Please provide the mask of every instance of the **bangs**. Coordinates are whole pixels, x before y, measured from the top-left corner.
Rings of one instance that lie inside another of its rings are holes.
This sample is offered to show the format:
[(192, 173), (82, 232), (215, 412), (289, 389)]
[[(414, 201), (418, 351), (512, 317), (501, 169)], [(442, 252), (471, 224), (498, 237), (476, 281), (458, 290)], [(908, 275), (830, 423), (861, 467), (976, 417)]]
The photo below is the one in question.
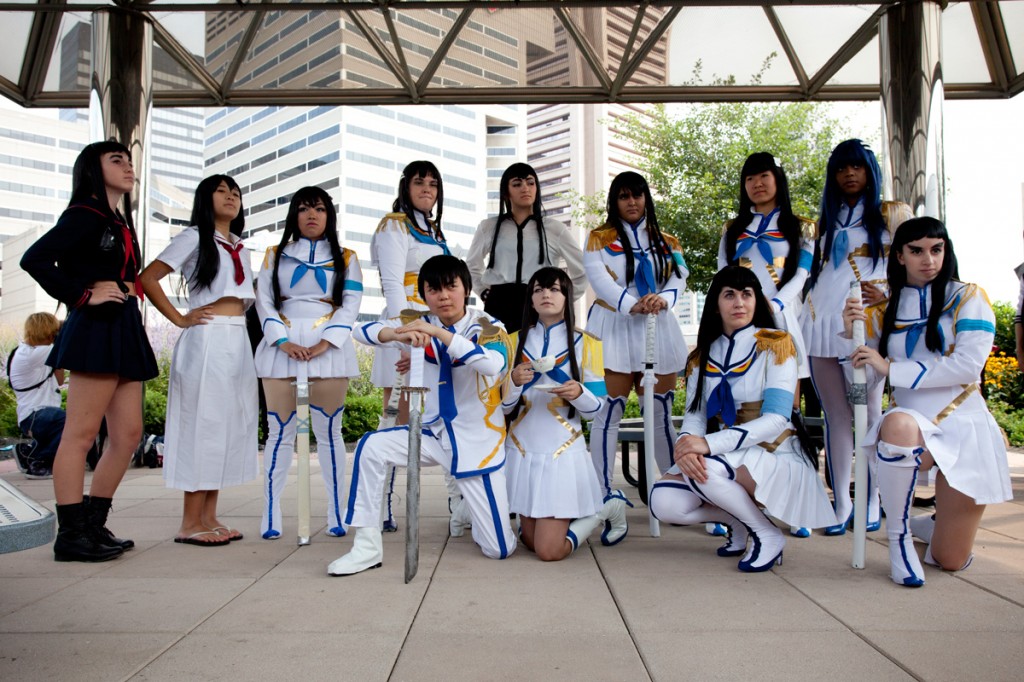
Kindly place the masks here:
[(765, 152), (759, 152), (750, 155), (746, 160), (741, 171), (741, 178), (745, 179), (747, 177), (769, 171), (775, 171), (778, 167), (772, 154)]

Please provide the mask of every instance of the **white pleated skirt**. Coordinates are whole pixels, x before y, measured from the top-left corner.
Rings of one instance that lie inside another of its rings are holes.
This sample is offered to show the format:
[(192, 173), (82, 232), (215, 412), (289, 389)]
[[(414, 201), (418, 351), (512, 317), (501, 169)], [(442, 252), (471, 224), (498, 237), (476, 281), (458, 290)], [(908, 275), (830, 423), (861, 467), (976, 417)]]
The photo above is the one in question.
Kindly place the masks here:
[(163, 472), (166, 487), (185, 491), (216, 490), (245, 483), (259, 477), (257, 430), (258, 426), (258, 402), (257, 381), (244, 317), (216, 316), (206, 324), (189, 327), (183, 331), (173, 350), (168, 393)]
[[(920, 413), (912, 409), (897, 407), (888, 410), (880, 421), (869, 429), (862, 445), (873, 449), (877, 446), (879, 427), (887, 414), (898, 412), (906, 414), (914, 418), (923, 436), (926, 448), (931, 454), (950, 486), (982, 505), (999, 503), (1012, 499), (1013, 495), (1004, 440), (998, 426), (986, 408), (970, 405), (971, 399), (937, 425)], [(979, 396), (977, 402), (984, 405)]]
[(398, 348), (384, 347), (374, 347), (374, 357), (371, 372), (371, 380), (374, 385), (381, 388), (390, 388), (394, 385), (395, 377), (395, 365), (399, 361), (401, 350)]
[(820, 528), (837, 524), (834, 511), (819, 475), (800, 451), (797, 437), (790, 437), (771, 453), (758, 445), (715, 456), (722, 458), (733, 468), (745, 466), (756, 483), (755, 498), (771, 515), (789, 525), (808, 528)]
[(577, 519), (597, 513), (603, 505), (603, 497), (594, 467), (582, 436), (556, 458), (551, 451), (522, 453), (510, 440), (506, 440), (506, 474), (510, 511), (532, 518), (546, 518)]
[[(350, 337), (340, 349), (332, 345), (327, 351), (308, 362), (308, 378), (342, 378), (358, 376), (360, 373), (353, 343)], [(257, 348), (255, 356), (256, 374), (261, 378), (293, 378), (297, 376), (298, 362), (270, 343), (264, 338)], [(291, 319), (288, 331), (289, 341), (309, 348), (321, 340), (321, 327), (315, 327), (316, 319)]]
[[(622, 373), (640, 372), (644, 370), (646, 343), (645, 337), (646, 315), (624, 315), (607, 309), (595, 303), (589, 309), (586, 330), (601, 339), (604, 363), (606, 369)], [(655, 372), (660, 375), (678, 373), (684, 370), (687, 357), (687, 348), (679, 323), (671, 310), (659, 312), (655, 344)]]

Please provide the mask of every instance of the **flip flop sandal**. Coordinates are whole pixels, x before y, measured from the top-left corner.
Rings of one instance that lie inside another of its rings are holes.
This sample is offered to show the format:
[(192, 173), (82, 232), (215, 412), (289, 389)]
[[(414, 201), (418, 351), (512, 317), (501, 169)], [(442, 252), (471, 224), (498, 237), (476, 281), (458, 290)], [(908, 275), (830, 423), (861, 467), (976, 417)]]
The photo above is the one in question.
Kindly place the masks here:
[[(230, 542), (241, 540), (245, 537), (240, 531), (222, 526), (221, 526), (210, 529), (220, 535), (226, 534), (219, 531), (225, 531)], [(231, 534), (235, 532), (235, 536)]]
[(184, 538), (178, 537), (174, 537), (174, 542), (177, 543), (208, 547), (226, 545), (230, 543), (230, 539), (224, 539), (208, 542), (197, 539), (201, 536), (210, 535), (221, 537), (216, 531), (211, 530), (209, 531), (201, 531)]

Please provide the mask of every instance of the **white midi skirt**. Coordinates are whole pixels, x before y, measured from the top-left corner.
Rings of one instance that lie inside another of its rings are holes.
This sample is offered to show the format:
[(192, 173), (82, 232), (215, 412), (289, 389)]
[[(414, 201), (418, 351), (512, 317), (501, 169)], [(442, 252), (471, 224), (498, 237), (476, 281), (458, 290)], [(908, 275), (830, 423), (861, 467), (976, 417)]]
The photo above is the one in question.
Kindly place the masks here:
[[(346, 378), (360, 375), (358, 363), (352, 339), (348, 338), (340, 349), (332, 345), (328, 350), (307, 363), (308, 378)], [(257, 348), (255, 356), (256, 373), (261, 378), (293, 378), (297, 376), (298, 362), (289, 356), (264, 338)], [(315, 326), (318, 320), (308, 319), (291, 319), (288, 331), (289, 341), (309, 348), (321, 340), (321, 327)]]
[(552, 451), (524, 453), (506, 438), (506, 476), (510, 511), (532, 518), (547, 518), (576, 519), (597, 513), (603, 507), (603, 498), (599, 482), (585, 443), (581, 437), (556, 457)]
[(257, 381), (244, 317), (217, 316), (202, 325), (191, 326), (183, 331), (173, 351), (168, 392), (163, 473), (166, 487), (185, 491), (216, 490), (245, 483), (259, 477), (257, 430), (258, 426), (258, 402)]
[[(594, 302), (588, 314), (586, 330), (601, 339), (604, 364), (605, 369), (622, 373), (640, 372), (644, 370), (646, 347), (645, 343), (646, 315), (621, 315)], [(660, 375), (675, 374), (684, 370), (687, 358), (687, 346), (677, 319), (671, 310), (659, 312), (657, 319), (655, 350), (655, 372)]]

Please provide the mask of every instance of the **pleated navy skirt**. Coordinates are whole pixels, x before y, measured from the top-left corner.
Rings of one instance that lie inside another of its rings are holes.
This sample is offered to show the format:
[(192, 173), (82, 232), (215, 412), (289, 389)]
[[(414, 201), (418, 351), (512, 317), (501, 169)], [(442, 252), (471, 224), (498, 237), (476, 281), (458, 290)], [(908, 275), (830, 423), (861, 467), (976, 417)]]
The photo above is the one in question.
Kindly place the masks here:
[(74, 371), (117, 375), (129, 381), (145, 381), (156, 377), (159, 372), (155, 356), (150, 345), (142, 322), (138, 298), (130, 295), (125, 303), (110, 302), (95, 306), (85, 305), (71, 310), (55, 341), (47, 362), (51, 367)]

